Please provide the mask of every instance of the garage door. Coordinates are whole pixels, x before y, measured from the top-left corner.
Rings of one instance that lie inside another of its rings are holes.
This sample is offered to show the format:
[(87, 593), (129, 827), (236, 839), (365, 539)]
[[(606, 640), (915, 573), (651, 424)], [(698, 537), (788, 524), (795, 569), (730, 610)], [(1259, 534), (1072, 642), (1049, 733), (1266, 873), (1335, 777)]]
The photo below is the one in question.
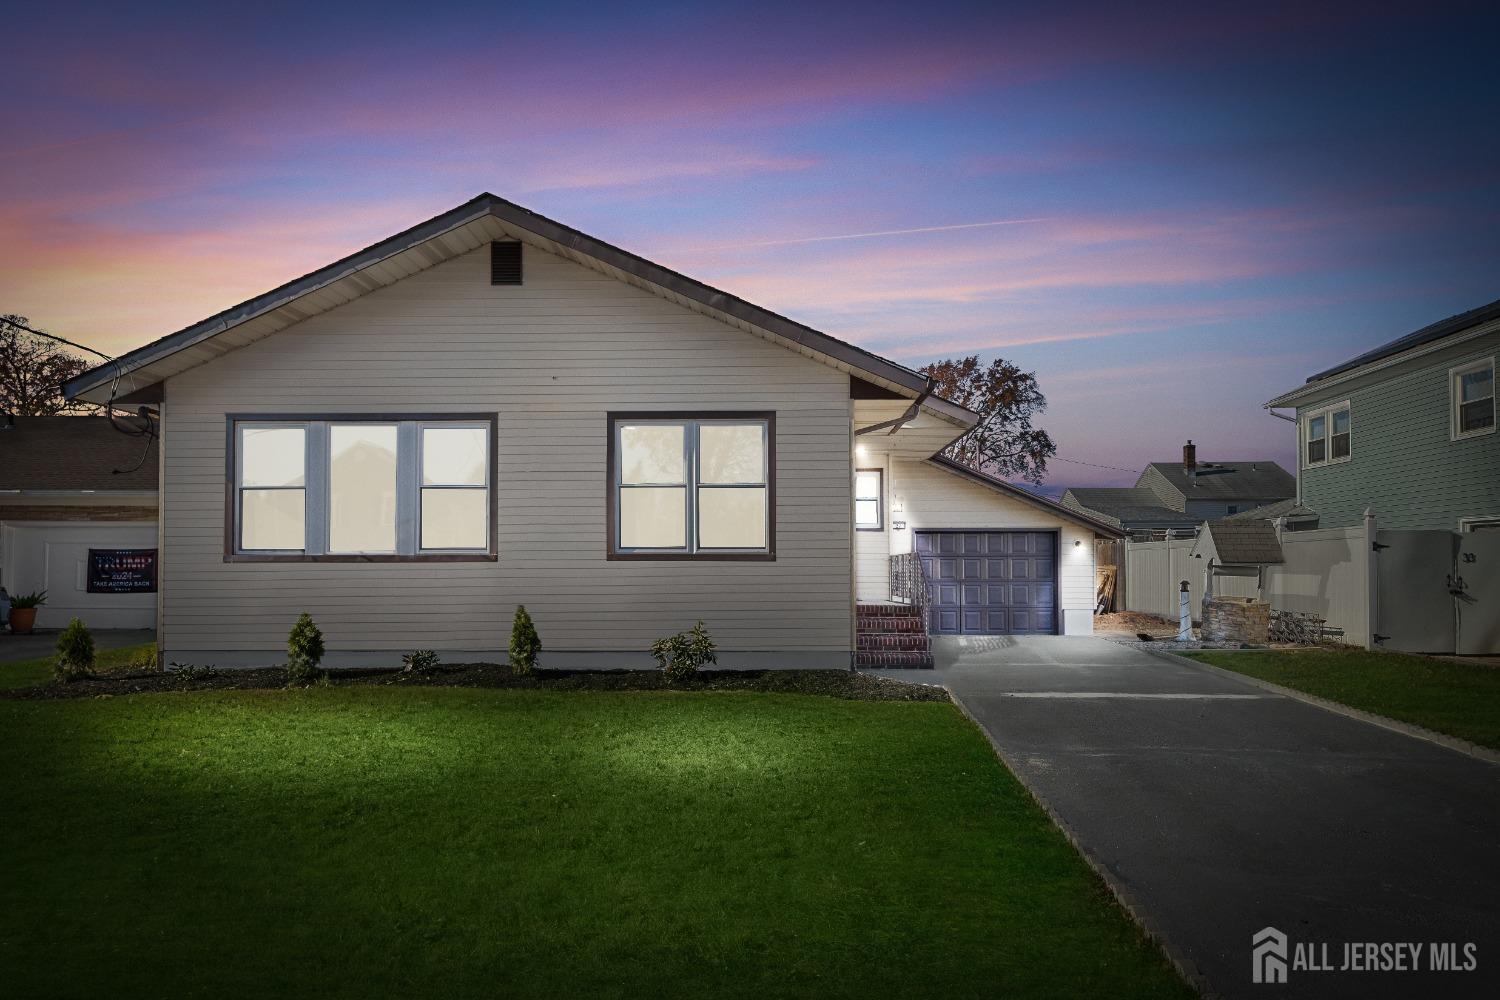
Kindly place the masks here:
[(935, 634), (1053, 634), (1057, 629), (1056, 535), (1051, 532), (992, 531), (978, 532), (934, 531), (916, 533), (917, 550), (923, 561), (930, 588), (930, 631)]

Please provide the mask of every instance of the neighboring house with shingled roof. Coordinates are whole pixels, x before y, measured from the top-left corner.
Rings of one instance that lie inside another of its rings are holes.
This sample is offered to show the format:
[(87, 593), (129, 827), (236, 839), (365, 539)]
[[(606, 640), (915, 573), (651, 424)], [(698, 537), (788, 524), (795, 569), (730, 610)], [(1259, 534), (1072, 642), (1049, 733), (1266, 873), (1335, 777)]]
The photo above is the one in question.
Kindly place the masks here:
[(1189, 440), (1184, 447), (1182, 463), (1156, 462), (1147, 465), (1132, 488), (1074, 488), (1064, 492), (1062, 505), (1130, 530), (1192, 529), (1204, 521), (1224, 517), (1296, 497), (1296, 478), (1273, 461), (1260, 459), (1198, 463), (1194, 444)]

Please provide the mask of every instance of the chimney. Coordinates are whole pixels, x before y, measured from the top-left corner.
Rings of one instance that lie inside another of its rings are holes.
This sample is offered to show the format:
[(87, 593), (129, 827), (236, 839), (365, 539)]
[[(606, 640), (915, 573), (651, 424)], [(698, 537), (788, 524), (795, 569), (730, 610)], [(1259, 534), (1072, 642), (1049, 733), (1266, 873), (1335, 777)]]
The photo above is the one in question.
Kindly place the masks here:
[(1184, 471), (1191, 478), (1195, 478), (1197, 469), (1196, 454), (1196, 450), (1192, 441), (1189, 439), (1183, 447), (1182, 458)]

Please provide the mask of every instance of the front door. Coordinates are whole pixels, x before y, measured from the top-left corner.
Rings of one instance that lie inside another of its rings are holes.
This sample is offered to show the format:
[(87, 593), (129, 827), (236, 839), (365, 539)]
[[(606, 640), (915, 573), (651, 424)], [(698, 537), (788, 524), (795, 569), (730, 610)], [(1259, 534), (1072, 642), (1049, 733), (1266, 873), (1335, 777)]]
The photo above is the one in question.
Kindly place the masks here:
[(918, 531), (915, 540), (929, 582), (931, 634), (1003, 635), (1008, 634), (1055, 634), (1057, 623), (1057, 534), (1049, 531)]

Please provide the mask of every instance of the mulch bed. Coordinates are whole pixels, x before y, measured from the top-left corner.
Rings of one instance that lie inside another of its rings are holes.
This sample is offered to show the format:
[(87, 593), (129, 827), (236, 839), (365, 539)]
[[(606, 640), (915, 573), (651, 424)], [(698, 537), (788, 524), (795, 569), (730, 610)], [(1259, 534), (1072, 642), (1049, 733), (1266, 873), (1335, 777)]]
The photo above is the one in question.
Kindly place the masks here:
[[(943, 688), (836, 670), (703, 671), (690, 681), (670, 684), (660, 672), (649, 670), (585, 671), (538, 670), (529, 677), (517, 677), (508, 666), (491, 664), (457, 664), (441, 666), (429, 674), (410, 674), (397, 670), (338, 669), (328, 672), (327, 684), (334, 686), (362, 685), (491, 688), (571, 691), (741, 691), (821, 695), (849, 700), (880, 701), (946, 702), (950, 698)], [(0, 691), (0, 700), (47, 700), (104, 697), (149, 693), (226, 690), (269, 690), (287, 687), (287, 674), (282, 668), (178, 672), (166, 671), (111, 673), (69, 683), (53, 681), (32, 687)]]

